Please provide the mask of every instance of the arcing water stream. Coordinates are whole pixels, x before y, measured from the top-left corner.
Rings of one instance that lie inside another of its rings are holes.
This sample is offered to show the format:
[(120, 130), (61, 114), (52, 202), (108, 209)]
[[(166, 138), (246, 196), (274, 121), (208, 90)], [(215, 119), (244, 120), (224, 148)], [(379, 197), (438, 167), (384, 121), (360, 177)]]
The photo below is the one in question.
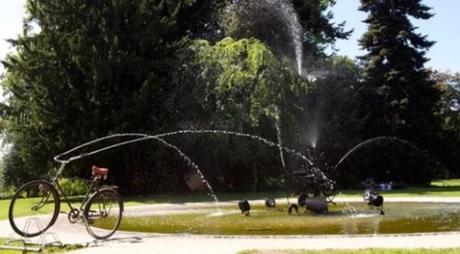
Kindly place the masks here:
[[(204, 176), (198, 165), (191, 160), (189, 156), (184, 153), (176, 146), (165, 141), (164, 138), (167, 137), (179, 135), (201, 134), (212, 135), (228, 135), (248, 138), (262, 143), (270, 147), (277, 148), (304, 161), (306, 165), (305, 169), (309, 171), (308, 173), (313, 177), (324, 183), (331, 183), (330, 188), (334, 188), (334, 182), (326, 177), (326, 175), (318, 168), (314, 166), (311, 160), (299, 152), (276, 143), (262, 137), (249, 134), (223, 130), (180, 130), (178, 131), (170, 132), (153, 135), (138, 133), (123, 133), (110, 135), (93, 140), (78, 146), (56, 156), (55, 157), (56, 162), (66, 163), (99, 153), (105, 151), (119, 147), (139, 142), (150, 140), (155, 140), (172, 149), (189, 165), (193, 168), (202, 179), (203, 183), (207, 186), (210, 195), (215, 201), (219, 201), (212, 187)], [(73, 153), (83, 149), (84, 148), (106, 140), (114, 139), (117, 138), (132, 138), (124, 141), (85, 153), (74, 156), (70, 156)], [(62, 159), (64, 156), (68, 156), (67, 160)]]

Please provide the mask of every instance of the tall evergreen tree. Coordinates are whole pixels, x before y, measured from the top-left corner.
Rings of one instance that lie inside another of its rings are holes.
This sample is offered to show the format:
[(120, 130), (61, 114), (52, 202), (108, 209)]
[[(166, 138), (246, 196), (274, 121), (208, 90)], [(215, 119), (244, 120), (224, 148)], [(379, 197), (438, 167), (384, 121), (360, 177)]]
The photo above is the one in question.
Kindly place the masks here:
[(361, 109), (365, 119), (364, 137), (369, 137), (383, 135), (389, 135), (400, 136), (420, 144), (428, 146), (437, 124), (434, 114), (440, 95), (435, 83), (430, 77), (430, 72), (423, 67), (427, 60), (425, 53), (434, 43), (421, 34), (417, 33), (409, 18), (422, 19), (429, 19), (432, 15), (429, 7), (423, 4), (421, 0), (361, 0), (360, 10), (368, 13), (368, 17), (363, 21), (368, 24), (368, 29), (359, 42), (361, 47), (369, 53), (360, 58), (364, 67), (363, 85), (362, 89), (363, 103)]
[(354, 30), (346, 31), (345, 28), (345, 22), (335, 24), (332, 20), (334, 16), (330, 9), (336, 4), (336, 0), (292, 0), (293, 6), (298, 14), (300, 23), (302, 27), (304, 40), (303, 43), (304, 51), (314, 56), (324, 56), (324, 49), (329, 46), (333, 45), (337, 39), (347, 39)]
[[(49, 171), (51, 156), (84, 141), (110, 133), (138, 131), (153, 132), (165, 129), (174, 129), (178, 121), (176, 109), (170, 95), (176, 88), (169, 83), (175, 64), (174, 55), (182, 38), (191, 35), (197, 36), (202, 33), (214, 10), (190, 0), (98, 0), (94, 1), (56, 0), (27, 0), (28, 17), (25, 21), (23, 34), (11, 41), (17, 52), (8, 56), (3, 63), (7, 72), (1, 84), (7, 94), (7, 102), (2, 108), (1, 129), (14, 146), (6, 161), (6, 182), (19, 185), (28, 179), (39, 177)], [(217, 2), (213, 7), (218, 8)]]

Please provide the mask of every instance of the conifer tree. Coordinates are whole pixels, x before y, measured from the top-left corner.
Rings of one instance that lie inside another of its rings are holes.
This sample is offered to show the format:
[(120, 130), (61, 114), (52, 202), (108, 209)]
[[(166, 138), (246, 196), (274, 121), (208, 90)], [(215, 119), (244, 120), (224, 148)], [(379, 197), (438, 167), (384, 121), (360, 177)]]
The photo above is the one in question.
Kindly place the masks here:
[[(191, 35), (197, 36), (206, 31), (202, 28), (209, 20), (215, 10), (201, 2), (186, 0), (100, 0), (90, 1), (68, 0), (27, 0), (28, 17), (25, 21), (23, 34), (10, 41), (16, 50), (3, 61), (6, 72), (1, 84), (7, 95), (7, 101), (2, 107), (1, 130), (13, 146), (6, 160), (5, 179), (7, 183), (18, 185), (29, 179), (38, 178), (51, 169), (51, 156), (90, 139), (111, 133), (136, 131), (153, 132), (163, 129), (173, 129), (177, 122), (176, 111), (170, 95), (176, 88), (169, 83), (175, 65), (174, 55), (182, 38)], [(212, 6), (217, 9), (222, 2)]]
[(347, 39), (354, 30), (346, 31), (345, 28), (345, 21), (337, 24), (331, 20), (335, 17), (330, 9), (336, 4), (336, 0), (292, 0), (293, 6), (298, 14), (300, 23), (302, 27), (304, 39), (303, 43), (304, 51), (314, 56), (324, 56), (324, 52), (325, 48), (334, 44), (337, 39)]
[(362, 48), (368, 53), (360, 58), (364, 67), (363, 86), (361, 90), (363, 99), (361, 108), (365, 121), (364, 137), (384, 135), (401, 136), (417, 143), (427, 145), (436, 128), (436, 121), (434, 113), (440, 96), (434, 82), (430, 77), (430, 72), (423, 66), (428, 60), (425, 55), (427, 51), (434, 43), (425, 36), (418, 33), (409, 18), (425, 20), (431, 18), (430, 8), (423, 4), (421, 0), (361, 0), (360, 10), (368, 13), (368, 17), (363, 21), (368, 24), (368, 29), (359, 42)]

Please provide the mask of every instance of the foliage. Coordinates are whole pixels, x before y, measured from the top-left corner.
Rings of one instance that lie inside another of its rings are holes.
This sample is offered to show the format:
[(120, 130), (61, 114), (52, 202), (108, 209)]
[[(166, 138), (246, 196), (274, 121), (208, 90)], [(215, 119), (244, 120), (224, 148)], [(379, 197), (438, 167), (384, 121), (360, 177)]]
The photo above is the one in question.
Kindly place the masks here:
[(434, 72), (433, 75), (434, 80), (436, 80), (438, 86), (442, 94), (440, 102), (440, 109), (439, 113), (443, 122), (443, 129), (451, 131), (456, 131), (460, 130), (460, 73), (455, 73), (455, 74), (439, 72)]
[(336, 24), (331, 21), (334, 17), (332, 11), (330, 10), (335, 4), (337, 0), (311, 0), (307, 1), (301, 0), (292, 0), (293, 5), (299, 17), (299, 21), (302, 27), (304, 40), (303, 45), (304, 51), (309, 53), (306, 55), (317, 56), (322, 56), (324, 49), (328, 46), (333, 46), (337, 39), (348, 39), (353, 30), (345, 31), (345, 22), (343, 22)]
[(230, 5), (224, 17), (224, 24), (226, 35), (230, 36), (236, 39), (249, 38), (254, 37), (268, 45), (272, 51), (281, 57), (285, 57), (288, 59), (295, 59), (295, 41), (296, 32), (301, 32), (292, 29), (300, 29), (296, 23), (297, 17), (290, 0), (283, 0), (279, 1), (273, 0), (254, 0), (256, 1), (243, 0)]
[(88, 181), (82, 179), (74, 178), (61, 178), (59, 181), (59, 185), (62, 189), (63, 192), (68, 196), (77, 196), (84, 195), (87, 193), (89, 184)]
[(433, 15), (429, 12), (430, 8), (422, 4), (420, 0), (400, 1), (387, 0), (381, 1), (362, 0), (360, 10), (370, 13), (364, 22), (368, 24), (368, 29), (359, 42), (362, 48), (369, 53), (361, 57), (364, 70), (363, 76), (364, 84), (361, 89), (362, 96), (361, 115), (365, 118), (364, 137), (368, 138), (374, 136), (387, 135), (400, 136), (428, 148), (434, 144), (434, 138), (432, 133), (436, 133), (438, 125), (434, 114), (437, 109), (437, 105), (439, 98), (439, 92), (430, 76), (429, 72), (424, 67), (424, 63), (428, 60), (425, 56), (426, 52), (434, 43), (416, 32), (416, 28), (411, 23), (409, 17), (420, 19), (428, 19)]
[(181, 17), (177, 20), (180, 34), (187, 34), (194, 39), (204, 39), (215, 42), (223, 38), (223, 34), (221, 25), (219, 22), (220, 18), (226, 7), (232, 0), (201, 0), (199, 1), (193, 1), (193, 4), (190, 4), (181, 9)]
[[(195, 1), (158, 1), (154, 0), (118, 1), (53, 1), (29, 0), (27, 5), (28, 17), (25, 22), (23, 35), (11, 42), (18, 52), (8, 56), (4, 63), (7, 73), (1, 84), (9, 97), (3, 108), (2, 127), (9, 142), (14, 144), (6, 163), (6, 179), (9, 184), (16, 184), (46, 174), (51, 167), (50, 156), (85, 141), (114, 132), (143, 131), (149, 132), (164, 129), (174, 129), (178, 119), (174, 119), (174, 103), (168, 99), (175, 88), (168, 84), (178, 40), (190, 34), (198, 34), (200, 19), (208, 17), (211, 10), (195, 6)], [(195, 12), (193, 17), (187, 13), (195, 7), (199, 10), (206, 10), (207, 14)]]
[(227, 35), (237, 39), (255, 37), (269, 46), (271, 50), (281, 57), (288, 57), (288, 59), (295, 59), (294, 53), (293, 34), (292, 26), (296, 26), (292, 22), (293, 16), (297, 17), (300, 25), (300, 33), (304, 50), (310, 56), (316, 56), (321, 55), (326, 46), (330, 45), (337, 39), (345, 39), (352, 33), (344, 31), (344, 23), (336, 25), (331, 22), (333, 16), (331, 12), (325, 13), (327, 9), (334, 5), (334, 1), (329, 0), (325, 1), (315, 0), (310, 1), (292, 0), (273, 1), (261, 0), (242, 0), (236, 2), (229, 7), (223, 18), (223, 25)]
[[(15, 50), (2, 62), (7, 72), (0, 82), (8, 100), (0, 106), (0, 129), (13, 146), (5, 159), (4, 182), (10, 186), (19, 186), (27, 180), (44, 177), (52, 171), (52, 156), (91, 139), (119, 132), (157, 133), (179, 129), (207, 129), (234, 130), (277, 140), (276, 124), (280, 124), (283, 143), (304, 153), (309, 153), (332, 174), (336, 161), (353, 145), (366, 138), (383, 134), (400, 136), (426, 148), (450, 168), (458, 164), (459, 121), (458, 114), (458, 77), (429, 72), (423, 68), (426, 59), (424, 54), (433, 43), (417, 33), (407, 17), (430, 18), (429, 9), (418, 1), (362, 1), (362, 10), (370, 13), (368, 19), (369, 29), (360, 42), (369, 53), (361, 58), (362, 66), (349, 59), (333, 55), (328, 57), (323, 52), (325, 47), (350, 36), (342, 24), (332, 24), (332, 14), (327, 10), (336, 2), (332, 0), (235, 1), (225, 0), (120, 0), (114, 1), (28, 0), (23, 32), (19, 37), (10, 41)], [(279, 188), (283, 182), (279, 151), (246, 139), (221, 135), (210, 136), (188, 136), (167, 137), (167, 142), (174, 144), (196, 162), (212, 184), (217, 183), (218, 190), (259, 189)], [(196, 173), (177, 151), (159, 143), (151, 142), (114, 150), (77, 162), (65, 172), (69, 176), (87, 177), (92, 164), (111, 168), (110, 179), (123, 191), (134, 194), (187, 190), (184, 177)], [(288, 22), (296, 13), (303, 31), (304, 61), (315, 65), (302, 78), (292, 69), (293, 39)], [(295, 170), (298, 164), (287, 155), (287, 168)], [(444, 144), (435, 148), (438, 141)]]
[(436, 81), (439, 88), (442, 93), (439, 107), (438, 116), (441, 120), (441, 130), (438, 135), (440, 140), (437, 145), (437, 152), (436, 156), (449, 168), (453, 176), (460, 175), (460, 171), (458, 167), (460, 160), (460, 148), (458, 144), (460, 143), (460, 74), (455, 72), (455, 74), (439, 72), (434, 72), (433, 77)]
[(423, 185), (428, 186), (436, 173), (443, 172), (444, 168), (426, 152), (417, 147), (408, 141), (392, 137), (377, 137), (365, 141), (359, 144), (343, 157), (337, 167), (337, 176), (340, 182), (346, 186), (360, 187), (363, 179), (373, 178), (377, 183), (384, 182), (386, 183), (391, 181), (396, 184), (403, 185)]
[(234, 122), (239, 123), (244, 127), (245, 121), (250, 120), (249, 125), (257, 126), (260, 119), (264, 116), (275, 117), (275, 107), (285, 101), (288, 94), (302, 88), (302, 84), (296, 80), (295, 75), (279, 61), (265, 45), (254, 39), (244, 39), (236, 41), (230, 38), (226, 38), (215, 45), (211, 46), (205, 41), (199, 41), (194, 44), (198, 49), (199, 64), (203, 69), (201, 74), (206, 81), (208, 93), (211, 97), (215, 97), (216, 108), (227, 113)]
[(322, 72), (318, 74), (313, 90), (306, 101), (305, 110), (303, 120), (306, 130), (303, 139), (310, 141), (312, 147), (316, 147), (317, 159), (321, 165), (328, 165), (332, 167), (337, 163), (340, 158), (350, 148), (360, 141), (360, 135), (359, 130), (363, 124), (362, 120), (358, 115), (358, 105), (359, 101), (358, 92), (361, 71), (356, 63), (352, 60), (346, 57), (338, 56), (331, 56), (326, 62)]
[[(187, 49), (182, 51), (183, 57), (188, 60), (188, 64), (179, 73), (188, 73), (188, 77), (180, 79), (196, 82), (187, 91), (195, 95), (204, 113), (201, 117), (201, 121), (197, 121), (199, 117), (186, 128), (211, 128), (226, 129), (256, 134), (276, 141), (274, 122), (277, 118), (281, 118), (282, 125), (287, 124), (284, 131), (288, 131), (294, 124), (295, 120), (293, 116), (297, 111), (302, 111), (302, 105), (294, 99), (307, 92), (309, 88), (308, 83), (302, 81), (262, 43), (255, 39), (247, 39), (235, 40), (231, 38), (225, 38), (214, 45), (202, 40), (192, 41)], [(210, 180), (214, 180), (232, 188), (247, 186), (254, 188), (258, 185), (267, 187), (279, 184), (280, 164), (276, 149), (270, 149), (258, 143), (245, 138), (222, 137), (210, 138), (205, 141), (208, 145), (199, 150), (187, 148), (192, 144), (196, 147), (196, 139), (186, 139), (191, 143), (185, 144), (182, 140), (182, 147), (203, 166), (205, 173), (207, 168), (214, 168), (213, 172), (206, 174)], [(201, 158), (203, 154), (207, 154), (206, 158)], [(230, 148), (231, 155), (227, 154)], [(270, 179), (279, 179), (274, 182)]]

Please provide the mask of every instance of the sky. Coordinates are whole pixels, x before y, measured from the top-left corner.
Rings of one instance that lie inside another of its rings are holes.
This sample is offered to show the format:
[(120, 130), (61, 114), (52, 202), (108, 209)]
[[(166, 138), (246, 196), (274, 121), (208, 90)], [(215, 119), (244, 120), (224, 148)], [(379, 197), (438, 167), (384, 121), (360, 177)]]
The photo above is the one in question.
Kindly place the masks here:
[[(427, 56), (430, 60), (425, 67), (431, 67), (437, 70), (445, 71), (460, 72), (460, 0), (423, 0), (422, 3), (432, 8), (431, 13), (436, 15), (428, 20), (412, 20), (414, 25), (420, 28), (416, 31), (427, 36), (429, 40), (436, 41), (436, 44), (428, 51)], [(339, 49), (338, 53), (352, 57), (363, 55), (365, 51), (361, 51), (357, 41), (366, 30), (366, 24), (362, 23), (368, 14), (358, 11), (360, 0), (336, 0), (337, 4), (332, 8), (335, 24), (346, 20), (346, 30), (354, 29), (352, 36), (347, 40), (340, 40), (336, 43), (335, 48)]]
[[(3, 59), (7, 53), (11, 51), (11, 47), (5, 40), (10, 39), (17, 37), (17, 35), (21, 33), (22, 27), (22, 20), (24, 16), (24, 10), (25, 0), (0, 0), (0, 59)], [(0, 74), (3, 70), (3, 66), (0, 65)]]
[[(437, 42), (430, 50), (427, 55), (431, 60), (425, 66), (444, 71), (460, 72), (460, 17), (460, 0), (423, 0), (423, 3), (433, 8), (432, 11), (436, 16), (428, 20), (413, 20), (414, 24), (420, 28), (417, 31), (428, 36), (429, 39)], [(336, 0), (337, 4), (332, 9), (334, 16), (334, 22), (338, 23), (342, 21), (346, 21), (346, 29), (355, 29), (349, 40), (339, 40), (335, 46), (338, 50), (338, 54), (346, 55), (353, 58), (365, 53), (359, 49), (357, 41), (366, 30), (366, 25), (361, 22), (366, 16), (365, 13), (358, 11), (359, 0)], [(4, 40), (14, 38), (21, 32), (24, 13), (25, 0), (0, 0), (0, 59), (4, 58), (6, 54), (12, 50), (8, 43)], [(3, 67), (0, 67), (0, 73), (3, 73)]]

